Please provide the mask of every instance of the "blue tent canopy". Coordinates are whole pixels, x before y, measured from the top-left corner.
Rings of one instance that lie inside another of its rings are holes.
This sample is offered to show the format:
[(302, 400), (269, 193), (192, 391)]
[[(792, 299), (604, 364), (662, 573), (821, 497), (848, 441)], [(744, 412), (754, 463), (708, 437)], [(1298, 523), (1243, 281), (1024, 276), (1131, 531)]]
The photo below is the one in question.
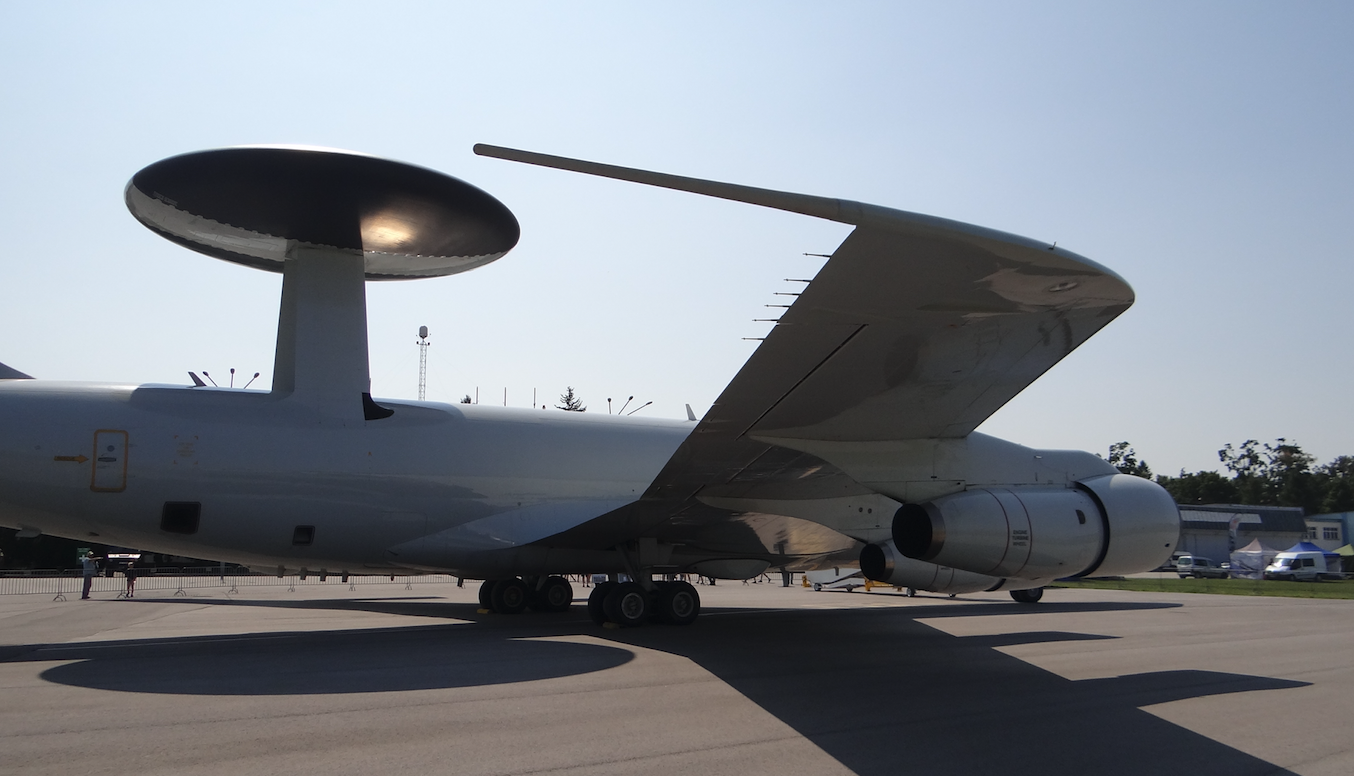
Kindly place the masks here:
[(1283, 552), (1314, 552), (1323, 553), (1323, 555), (1337, 555), (1337, 553), (1327, 551), (1306, 541), (1302, 541)]

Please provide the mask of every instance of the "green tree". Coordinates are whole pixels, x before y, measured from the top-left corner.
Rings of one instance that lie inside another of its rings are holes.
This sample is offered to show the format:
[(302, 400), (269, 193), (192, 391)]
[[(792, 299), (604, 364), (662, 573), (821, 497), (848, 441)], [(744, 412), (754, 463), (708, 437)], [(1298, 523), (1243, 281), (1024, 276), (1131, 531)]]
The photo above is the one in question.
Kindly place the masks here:
[(1182, 470), (1178, 477), (1162, 475), (1156, 478), (1157, 483), (1167, 490), (1178, 504), (1229, 504), (1242, 503), (1234, 481), (1215, 471), (1200, 471), (1189, 474)]
[(1267, 443), (1262, 445), (1255, 440), (1248, 440), (1236, 449), (1229, 443), (1219, 452), (1219, 459), (1232, 474), (1242, 504), (1302, 507), (1309, 514), (1321, 509), (1324, 495), (1321, 480), (1312, 469), (1315, 458), (1284, 438), (1279, 438), (1274, 445)]
[(1321, 506), (1321, 512), (1339, 512), (1354, 511), (1354, 456), (1341, 456), (1329, 463), (1318, 467), (1317, 476), (1323, 495)]
[(1218, 455), (1225, 468), (1232, 473), (1232, 480), (1237, 492), (1237, 504), (1264, 505), (1271, 504), (1264, 474), (1265, 464), (1257, 440), (1246, 440), (1239, 448), (1235, 448), (1229, 443), (1218, 451)]
[(1110, 445), (1108, 455), (1107, 462), (1116, 467), (1121, 473), (1128, 474), (1150, 479), (1152, 475), (1152, 471), (1146, 462), (1138, 460), (1136, 452), (1127, 440)]
[(466, 404), (471, 404), (472, 400), (469, 394), (465, 394), (459, 403)]
[(1269, 478), (1273, 489), (1275, 502), (1282, 506), (1298, 506), (1303, 508), (1306, 514), (1314, 514), (1320, 511), (1324, 495), (1320, 480), (1312, 468), (1316, 459), (1295, 444), (1289, 444), (1280, 438), (1275, 446), (1265, 445), (1269, 456)]
[(568, 386), (565, 393), (560, 396), (561, 405), (556, 405), (557, 409), (568, 411), (581, 412), (585, 412), (587, 408), (575, 394), (572, 386)]
[[(1217, 454), (1227, 474), (1214, 471), (1180, 472), (1178, 476), (1156, 476), (1156, 482), (1164, 487), (1179, 504), (1199, 504), (1220, 503), (1263, 506), (1293, 506), (1302, 508), (1305, 513), (1354, 511), (1354, 456), (1341, 456), (1329, 463), (1315, 467), (1316, 458), (1296, 444), (1280, 437), (1272, 444), (1250, 439), (1238, 445), (1226, 444)], [(1147, 476), (1151, 471), (1126, 441), (1110, 445), (1107, 460), (1122, 472)]]

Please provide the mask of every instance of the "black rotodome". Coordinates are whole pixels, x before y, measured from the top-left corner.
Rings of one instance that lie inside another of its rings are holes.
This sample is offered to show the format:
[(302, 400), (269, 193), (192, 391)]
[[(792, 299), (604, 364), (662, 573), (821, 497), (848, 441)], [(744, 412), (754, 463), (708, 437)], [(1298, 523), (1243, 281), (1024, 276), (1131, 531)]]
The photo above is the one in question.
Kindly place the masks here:
[(429, 169), (375, 157), (326, 149), (286, 147), (238, 147), (183, 154), (154, 163), (134, 175), (126, 189), (127, 206), (143, 224), (170, 240), (215, 257), (280, 272), (287, 244), (292, 242), (365, 253), (369, 279), (394, 279), (454, 274), (496, 259), (515, 246), (521, 231), (513, 214), (493, 196), (461, 180)]

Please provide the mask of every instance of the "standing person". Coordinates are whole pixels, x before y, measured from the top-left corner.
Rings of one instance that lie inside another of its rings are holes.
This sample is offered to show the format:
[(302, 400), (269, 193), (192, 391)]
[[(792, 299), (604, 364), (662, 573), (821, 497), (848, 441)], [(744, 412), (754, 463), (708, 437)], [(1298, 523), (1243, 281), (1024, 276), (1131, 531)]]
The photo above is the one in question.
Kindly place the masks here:
[(81, 559), (83, 581), (82, 600), (88, 600), (90, 595), (92, 580), (98, 569), (97, 564), (97, 558), (93, 555), (92, 551), (87, 551)]
[(128, 563), (123, 572), (126, 580), (126, 590), (125, 594), (126, 598), (131, 598), (134, 594), (135, 583), (137, 578), (137, 571), (134, 565), (134, 560)]

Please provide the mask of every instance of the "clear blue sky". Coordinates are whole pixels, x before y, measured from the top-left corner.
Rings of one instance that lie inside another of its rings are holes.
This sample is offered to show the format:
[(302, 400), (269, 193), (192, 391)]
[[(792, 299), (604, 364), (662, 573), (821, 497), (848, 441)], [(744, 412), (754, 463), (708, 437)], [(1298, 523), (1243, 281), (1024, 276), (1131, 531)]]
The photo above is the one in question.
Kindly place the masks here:
[(1120, 272), (1137, 290), (1138, 304), (991, 419), (982, 430), (1031, 445), (1096, 450), (1129, 439), (1159, 472), (1215, 467), (1223, 443), (1287, 436), (1324, 460), (1354, 452), (1350, 296), (1354, 283), (1349, 226), (1354, 219), (1354, 4), (1344, 2), (1230, 3), (684, 3), (680, 4), (226, 3), (0, 4), (0, 234), (0, 361), (43, 378), (185, 383), (187, 370), (271, 372), (280, 277), (197, 256), (154, 235), (128, 216), (120, 195), (137, 169), (174, 153), (242, 143), (305, 143), (353, 149), (437, 168), (487, 189), (516, 212), (524, 232), (518, 248), (501, 261), (462, 276), (368, 286), (374, 394), (400, 398), (416, 395), (418, 325), (430, 326), (429, 398), (451, 401), (478, 390), (482, 402), (549, 403), (572, 384), (593, 412), (632, 394), (654, 414), (681, 418), (685, 402), (703, 413), (753, 349), (774, 292), (817, 267), (803, 252), (829, 253), (847, 233), (841, 225), (473, 156), (471, 145), (482, 142), (898, 207), (1057, 242)]

